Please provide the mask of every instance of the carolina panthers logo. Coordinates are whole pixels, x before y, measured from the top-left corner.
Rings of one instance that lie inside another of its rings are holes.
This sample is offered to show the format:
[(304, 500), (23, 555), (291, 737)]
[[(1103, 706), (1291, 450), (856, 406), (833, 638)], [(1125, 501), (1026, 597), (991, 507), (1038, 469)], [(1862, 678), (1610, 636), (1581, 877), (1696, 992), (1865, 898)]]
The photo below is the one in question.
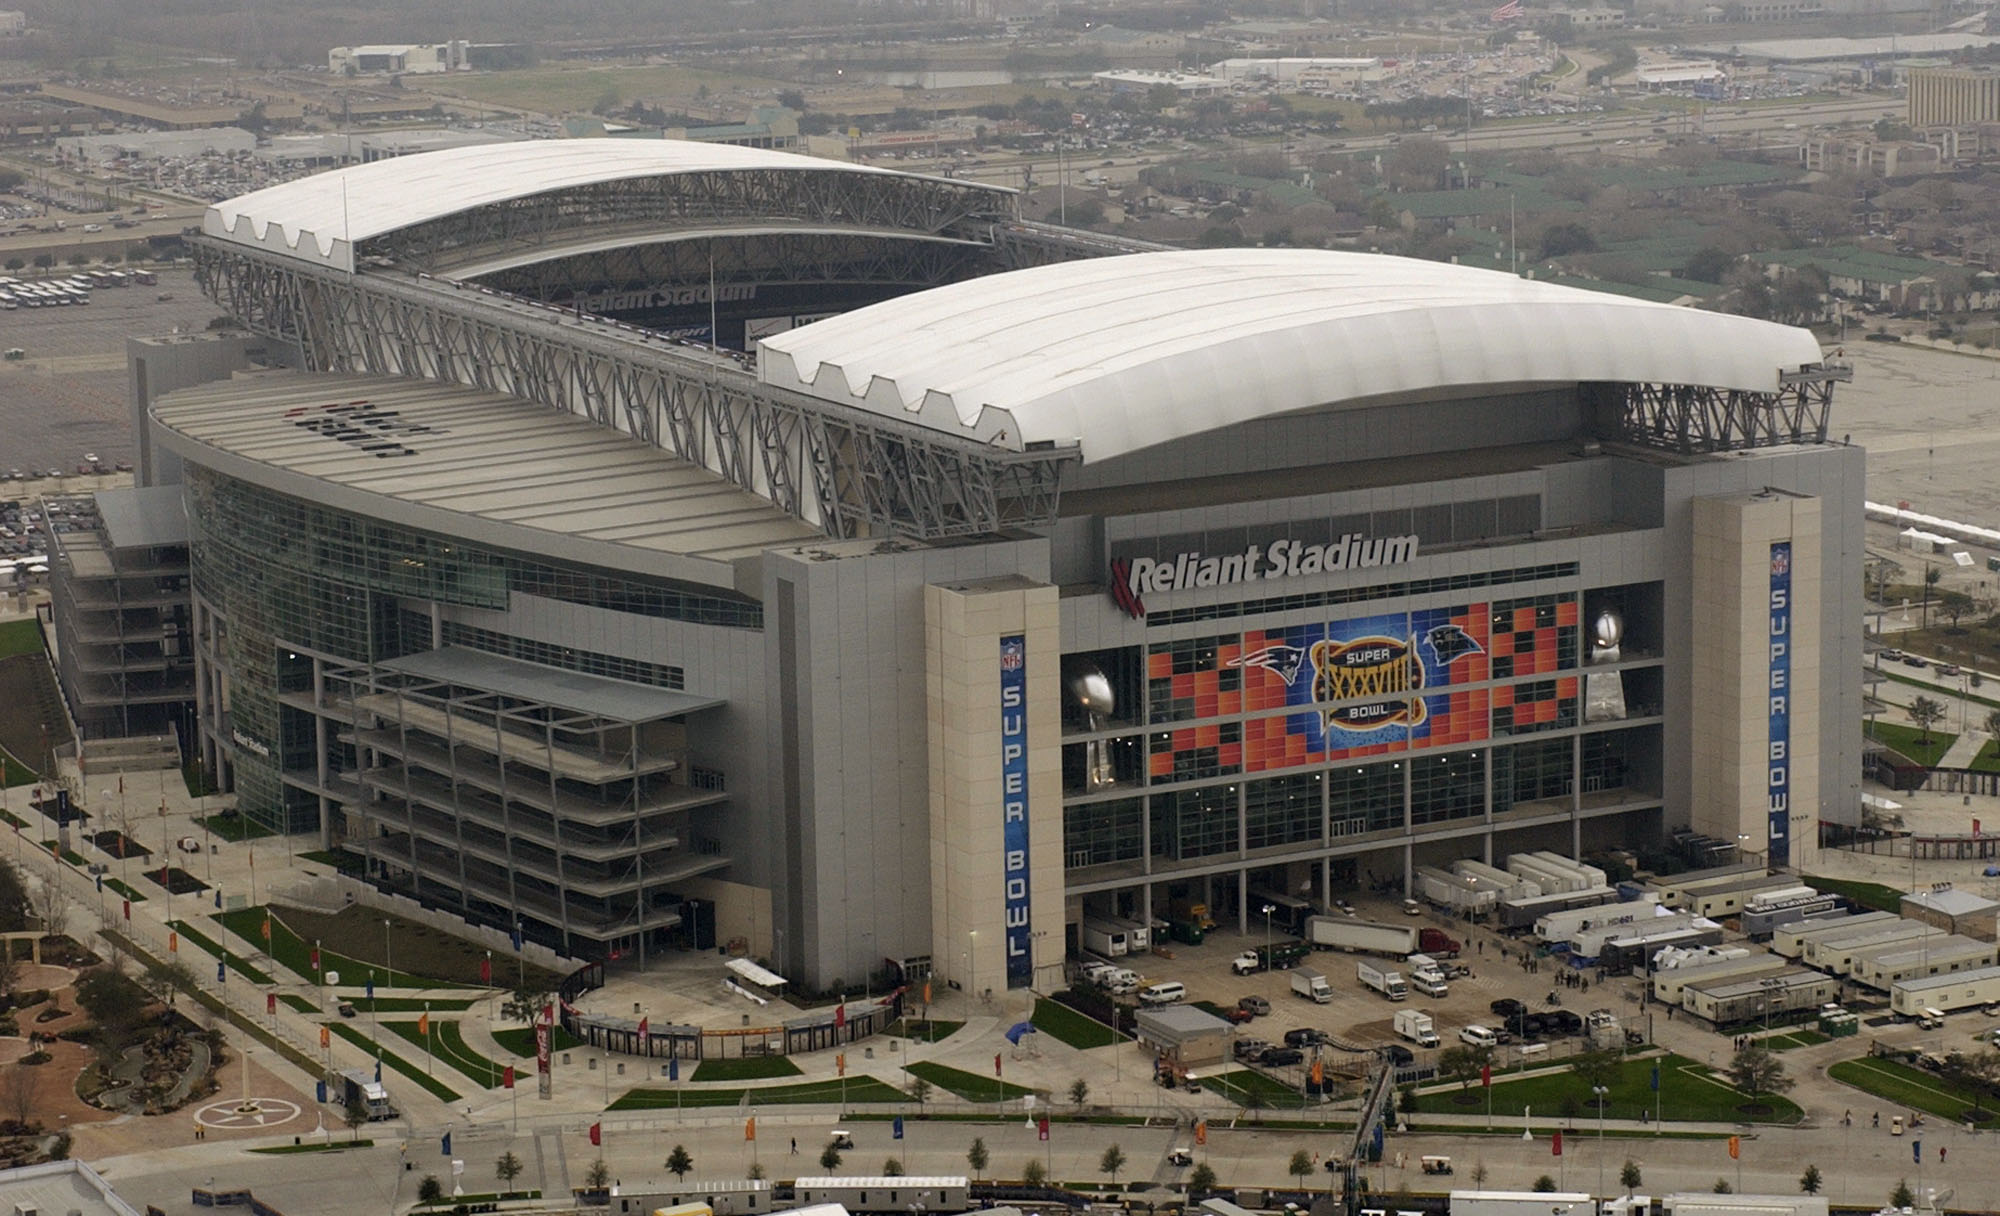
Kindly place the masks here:
[(1447, 666), (1458, 659), (1474, 654), (1483, 653), (1483, 648), (1458, 624), (1443, 624), (1435, 627), (1427, 632), (1423, 643), (1430, 651), (1439, 666)]
[(1305, 648), (1286, 645), (1271, 645), (1229, 661), (1230, 666), (1242, 668), (1261, 667), (1271, 670), (1280, 676), (1287, 685), (1294, 684), (1308, 654)]

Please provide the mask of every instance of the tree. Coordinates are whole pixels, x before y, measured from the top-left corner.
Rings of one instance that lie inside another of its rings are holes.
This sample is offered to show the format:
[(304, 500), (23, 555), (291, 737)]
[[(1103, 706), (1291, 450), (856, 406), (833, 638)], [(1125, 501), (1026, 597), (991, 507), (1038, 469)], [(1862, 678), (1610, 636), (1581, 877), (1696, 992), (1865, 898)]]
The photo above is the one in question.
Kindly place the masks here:
[(988, 1149), (984, 1142), (983, 1138), (976, 1137), (969, 1147), (967, 1153), (967, 1162), (973, 1172), (975, 1180), (988, 1166), (990, 1159)]
[(683, 1144), (675, 1144), (664, 1164), (667, 1170), (675, 1174), (677, 1180), (683, 1180), (688, 1172), (693, 1169), (694, 1161)]
[(786, 89), (778, 92), (776, 99), (779, 105), (796, 112), (803, 114), (808, 108), (808, 104), (802, 92), (796, 89)]
[(191, 968), (185, 963), (175, 960), (164, 963), (156, 963), (147, 959), (145, 975), (142, 982), (155, 999), (161, 1000), (171, 1006), (175, 1004), (179, 992), (196, 990), (200, 981)]
[(1620, 1185), (1626, 1189), (1629, 1196), (1635, 1193), (1637, 1188), (1642, 1184), (1643, 1177), (1640, 1165), (1632, 1159), (1627, 1159), (1622, 1166), (1619, 1177)]
[(427, 1174), (420, 1182), (418, 1190), (418, 1199), (421, 1204), (432, 1204), (440, 1202), (444, 1197), (443, 1189), (440, 1181), (435, 1174)]
[(53, 267), (55, 263), (55, 256), (46, 252), (34, 255), (31, 263), (38, 269), (47, 269)]
[(1607, 1088), (1617, 1080), (1620, 1074), (1622, 1061), (1619, 1052), (1609, 1049), (1597, 1049), (1580, 1053), (1572, 1060), (1571, 1071), (1588, 1089)]
[(43, 879), (35, 904), (35, 911), (41, 921), (42, 932), (47, 937), (63, 937), (67, 935), (68, 920), (74, 902), (64, 889), (52, 864), (50, 870)]
[(829, 1174), (833, 1173), (840, 1165), (842, 1161), (842, 1155), (836, 1145), (830, 1142), (823, 1150), (819, 1158), (819, 1165)]
[(1945, 589), (1940, 592), (1938, 599), (1939, 611), (1951, 621), (1951, 632), (1961, 632), (1959, 627), (1961, 619), (1975, 610), (1976, 605), (1972, 596), (1966, 592), (1956, 589)]
[(1063, 208), (1063, 220), (1069, 227), (1086, 229), (1098, 227), (1105, 222), (1106, 216), (1103, 205), (1098, 200), (1086, 198), (1076, 202), (1066, 204)]
[(612, 1179), (610, 1168), (602, 1157), (598, 1157), (593, 1162), (586, 1173), (585, 1180), (587, 1188), (594, 1190), (603, 1190), (608, 1187)]
[(1922, 627), (1928, 630), (1928, 613), (1934, 590), (1941, 581), (1942, 572), (1939, 567), (1927, 564), (1924, 577), (1924, 594), (1922, 604)]
[(12, 272), (17, 272), (25, 268), (27, 264), (25, 260), (20, 257), (16, 256), (7, 258), (5, 264), (5, 268)]
[(503, 1153), (495, 1163), (495, 1174), (499, 1181), (503, 1192), (512, 1190), (512, 1184), (524, 1172), (525, 1166), (511, 1150)]
[(1931, 743), (1930, 731), (1933, 726), (1943, 721), (1947, 716), (1947, 711), (1942, 703), (1929, 697), (1920, 695), (1914, 698), (1906, 709), (1907, 716), (1921, 728), (1921, 744), (1927, 746)]
[(1891, 1206), (1899, 1210), (1914, 1207), (1914, 1196), (1906, 1180), (1900, 1178), (1898, 1183), (1892, 1192), (1889, 1202)]
[(1983, 722), (1983, 727), (1990, 736), (2000, 738), (2000, 708), (1988, 712)]
[(1047, 1172), (1042, 1161), (1035, 1158), (1030, 1158), (1024, 1163), (1021, 1174), (1024, 1185), (1031, 1187), (1041, 1187), (1047, 1183)]
[(369, 1112), (364, 1096), (358, 1091), (351, 1088), (342, 1108), (342, 1118), (345, 1125), (350, 1129), (351, 1139), (358, 1141), (358, 1129), (369, 1121)]
[(1784, 1065), (1777, 1055), (1759, 1044), (1752, 1044), (1735, 1053), (1727, 1072), (1732, 1084), (1740, 1091), (1753, 1099), (1764, 1094), (1781, 1094), (1791, 1089), (1795, 1082), (1785, 1074)]
[(1476, 1160), (1468, 1173), (1468, 1178), (1476, 1189), (1483, 1189), (1485, 1183), (1490, 1175), (1490, 1171), (1481, 1160)]
[(931, 1084), (923, 1078), (917, 1077), (912, 1080), (908, 1089), (909, 1095), (921, 1106), (925, 1103), (932, 1088)]
[(1120, 1146), (1114, 1143), (1106, 1148), (1100, 1158), (1098, 1170), (1110, 1177), (1114, 1188), (1117, 1186), (1117, 1175), (1126, 1163), (1127, 1159)]
[(1081, 1109), (1088, 1098), (1090, 1089), (1088, 1082), (1081, 1078), (1077, 1078), (1069, 1087), (1069, 1096), (1073, 1104)]
[(1712, 1187), (1712, 1193), (1721, 1194), (1728, 1194), (1733, 1193), (1734, 1189), (1727, 1179), (1718, 1177), (1715, 1181)]
[(746, 1174), (747, 1178), (752, 1181), (762, 1181), (766, 1176), (765, 1168), (759, 1162), (753, 1162)]
[(544, 1007), (550, 1003), (551, 995), (548, 991), (535, 987), (524, 987), (511, 994), (501, 1005), (501, 1014), (511, 1021), (532, 1023)]
[(1735, 255), (1714, 246), (1705, 246), (1691, 255), (1687, 263), (1680, 269), (1680, 276), (1692, 280), (1720, 284), (1737, 260)]
[(1813, 1195), (1818, 1193), (1822, 1185), (1822, 1177), (1819, 1168), (1814, 1164), (1809, 1163), (1799, 1180), (1800, 1189), (1804, 1194)]
[(1294, 1151), (1290, 1158), (1287, 1169), (1288, 1174), (1300, 1179), (1302, 1184), (1304, 1179), (1313, 1172), (1315, 1165), (1311, 1153), (1302, 1148)]
[(1463, 1090), (1469, 1087), (1471, 1083), (1480, 1079), (1483, 1069), (1491, 1062), (1491, 1048), (1458, 1045), (1446, 1050), (1439, 1056), (1438, 1063), (1439, 1071), (1444, 1075), (1459, 1082)]
[(1443, 143), (1431, 138), (1408, 139), (1393, 152), (1385, 165), (1385, 173), (1393, 187), (1400, 190), (1431, 190), (1439, 187), (1450, 160), (1449, 148)]
[(1194, 1166), (1187, 1180), (1187, 1187), (1190, 1193), (1214, 1191), (1218, 1181), (1215, 1171), (1205, 1162), (1200, 1162)]
[(148, 997), (144, 990), (113, 967), (103, 966), (89, 971), (75, 984), (76, 1003), (89, 1014), (97, 1027), (100, 1040), (120, 1043), (142, 1020)]
[(1551, 225), (1544, 230), (1540, 245), (1540, 256), (1545, 259), (1564, 256), (1573, 253), (1585, 253), (1597, 251), (1598, 245), (1590, 230), (1581, 224), (1573, 222), (1565, 222)]
[(1536, 1177), (1531, 1187), (1531, 1191), (1537, 1193), (1554, 1193), (1557, 1189), (1556, 1180), (1552, 1176), (1546, 1174)]
[(883, 1176), (888, 1177), (902, 1176), (905, 1172), (904, 1167), (900, 1160), (894, 1157), (888, 1157), (884, 1162), (881, 1172)]
[(8, 1107), (17, 1122), (24, 1125), (28, 1124), (36, 1108), (37, 1086), (37, 1074), (34, 1066), (17, 1063), (5, 1074), (5, 1095)]

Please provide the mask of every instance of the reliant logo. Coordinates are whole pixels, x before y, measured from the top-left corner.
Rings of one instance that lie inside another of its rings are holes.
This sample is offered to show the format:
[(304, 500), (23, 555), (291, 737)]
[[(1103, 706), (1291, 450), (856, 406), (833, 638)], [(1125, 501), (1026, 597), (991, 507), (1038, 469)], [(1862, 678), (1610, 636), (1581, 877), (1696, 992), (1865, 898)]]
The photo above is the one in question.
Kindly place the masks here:
[(448, 434), (447, 430), (404, 421), (397, 410), (377, 407), (364, 400), (316, 407), (292, 407), (283, 415), (294, 426), (352, 446), (379, 458), (414, 456), (419, 452), (399, 440), (423, 435)]
[(1414, 535), (1372, 539), (1354, 532), (1326, 544), (1313, 544), (1281, 538), (1267, 546), (1252, 544), (1240, 553), (1217, 557), (1187, 551), (1168, 561), (1145, 557), (1112, 560), (1109, 593), (1119, 609), (1140, 620), (1147, 614), (1142, 597), (1149, 592), (1165, 592), (1405, 563), (1416, 557), (1420, 539)]

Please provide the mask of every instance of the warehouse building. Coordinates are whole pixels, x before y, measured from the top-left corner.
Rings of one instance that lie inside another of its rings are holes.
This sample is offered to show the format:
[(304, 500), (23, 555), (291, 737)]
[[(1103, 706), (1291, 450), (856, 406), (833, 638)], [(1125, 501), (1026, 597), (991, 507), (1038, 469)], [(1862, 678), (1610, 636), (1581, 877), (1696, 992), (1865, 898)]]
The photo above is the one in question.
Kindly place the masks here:
[(1408, 259), (1296, 250), (1149, 251), (1016, 221), (1004, 190), (761, 151), (658, 141), (570, 140), (450, 150), (343, 170), (219, 204), (195, 244), (203, 284), (288, 367), (192, 385), (175, 346), (147, 350), (161, 393), (140, 393), (162, 469), (179, 461), (192, 558), (201, 742), (252, 816), (356, 854), (372, 881), (590, 957), (638, 959), (713, 931), (809, 984), (888, 964), (981, 991), (1056, 980), (1084, 916), (1142, 918), (1186, 898), (1247, 926), (1255, 890), (1321, 903), (1372, 878), (1408, 886), (1417, 868), (1545, 849), (1567, 856), (1690, 828), (1787, 864), (1807, 864), (1820, 818), (1858, 819), (1862, 452), (1826, 439), (1835, 368), (1806, 331)]

